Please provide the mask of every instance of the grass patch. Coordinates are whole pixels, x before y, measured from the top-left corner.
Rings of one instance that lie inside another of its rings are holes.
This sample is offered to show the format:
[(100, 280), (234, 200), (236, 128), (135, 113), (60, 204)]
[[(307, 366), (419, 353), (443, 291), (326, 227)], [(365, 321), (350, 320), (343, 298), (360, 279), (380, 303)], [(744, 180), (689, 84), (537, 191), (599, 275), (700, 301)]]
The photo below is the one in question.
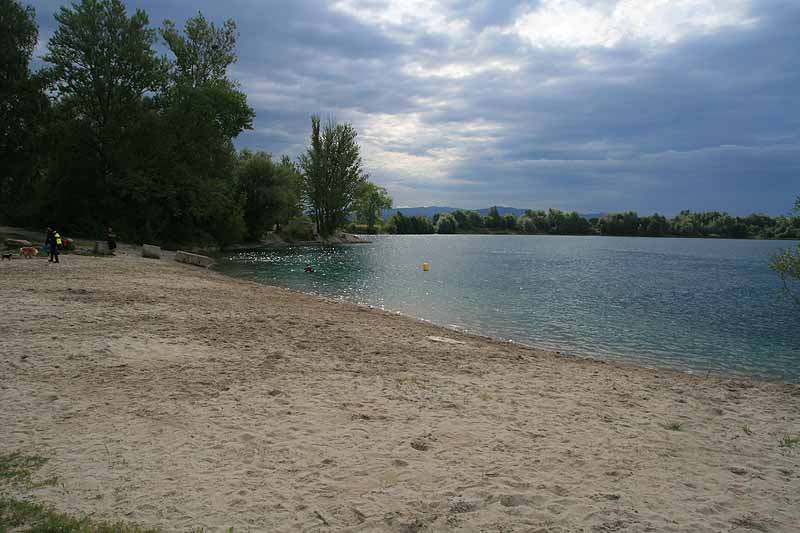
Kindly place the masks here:
[[(10, 498), (0, 497), (0, 533), (15, 531), (34, 533), (156, 533), (157, 530), (141, 528), (137, 526), (124, 523), (115, 523), (95, 522), (88, 518), (81, 518), (57, 512), (50, 508), (36, 503)], [(30, 489), (56, 483), (54, 478), (43, 482), (32, 482), (33, 473), (47, 463), (47, 458), (14, 452), (9, 454), (0, 455), (0, 487), (24, 485)]]
[(795, 436), (785, 435), (779, 442), (779, 446), (783, 448), (792, 448), (800, 446), (800, 436)]
[(684, 423), (680, 422), (672, 422), (663, 425), (664, 428), (671, 431), (683, 431), (684, 429)]
[(6, 455), (0, 455), (0, 482), (17, 484), (22, 483), (30, 483), (32, 473), (37, 470), (47, 462), (46, 458), (38, 456), (30, 456), (24, 455), (18, 452), (14, 452)]
[(121, 522), (115, 523), (95, 522), (88, 518), (79, 518), (58, 512), (39, 504), (11, 499), (0, 499), (0, 531), (20, 531), (32, 533), (152, 533), (159, 533), (154, 529), (144, 529), (137, 526)]

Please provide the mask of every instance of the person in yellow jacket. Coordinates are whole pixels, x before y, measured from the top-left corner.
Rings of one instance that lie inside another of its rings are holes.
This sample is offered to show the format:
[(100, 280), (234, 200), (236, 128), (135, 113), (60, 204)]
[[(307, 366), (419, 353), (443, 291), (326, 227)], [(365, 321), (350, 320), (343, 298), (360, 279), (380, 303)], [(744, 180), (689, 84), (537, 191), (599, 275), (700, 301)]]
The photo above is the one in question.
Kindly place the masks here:
[(49, 262), (59, 263), (59, 255), (60, 249), (63, 243), (62, 238), (59, 233), (49, 226), (47, 229), (46, 245), (47, 244), (49, 250), (50, 256)]

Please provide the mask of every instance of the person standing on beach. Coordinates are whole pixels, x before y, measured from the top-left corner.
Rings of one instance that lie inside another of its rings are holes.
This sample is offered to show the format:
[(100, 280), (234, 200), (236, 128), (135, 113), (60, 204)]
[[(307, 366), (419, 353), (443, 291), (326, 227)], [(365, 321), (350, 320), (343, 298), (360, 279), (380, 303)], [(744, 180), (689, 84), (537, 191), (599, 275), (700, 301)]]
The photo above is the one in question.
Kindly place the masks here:
[(61, 238), (60, 234), (50, 227), (47, 228), (46, 244), (49, 250), (50, 256), (49, 262), (54, 263), (59, 263), (59, 248), (61, 244)]
[(117, 241), (116, 243), (117, 237), (113, 231), (112, 227), (107, 227), (107, 242), (109, 250), (113, 256), (115, 250), (117, 246)]

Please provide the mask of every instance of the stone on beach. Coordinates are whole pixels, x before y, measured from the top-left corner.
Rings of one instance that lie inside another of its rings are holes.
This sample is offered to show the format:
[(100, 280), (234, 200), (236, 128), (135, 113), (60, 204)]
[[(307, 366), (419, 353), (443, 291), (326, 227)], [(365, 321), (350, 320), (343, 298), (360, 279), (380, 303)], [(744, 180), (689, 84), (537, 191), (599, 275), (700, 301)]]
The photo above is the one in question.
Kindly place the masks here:
[(22, 239), (8, 239), (4, 242), (7, 249), (13, 249), (23, 247), (30, 247), (33, 245), (30, 241)]
[(146, 258), (155, 259), (161, 259), (161, 249), (159, 246), (144, 244), (142, 247), (142, 257)]
[(201, 255), (183, 251), (176, 251), (175, 260), (179, 262), (203, 267), (207, 268), (213, 266), (215, 262), (213, 258)]
[(107, 241), (96, 241), (93, 252), (97, 255), (112, 255), (112, 252), (109, 247)]

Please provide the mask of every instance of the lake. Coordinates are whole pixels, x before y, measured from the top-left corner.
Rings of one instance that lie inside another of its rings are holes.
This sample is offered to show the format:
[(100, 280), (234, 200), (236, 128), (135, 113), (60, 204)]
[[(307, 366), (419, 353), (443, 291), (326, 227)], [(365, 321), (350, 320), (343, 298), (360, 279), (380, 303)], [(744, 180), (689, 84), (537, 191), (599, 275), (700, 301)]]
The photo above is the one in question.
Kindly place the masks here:
[[(782, 294), (780, 281), (767, 265), (770, 255), (797, 243), (769, 241), (651, 238), (552, 236), (427, 235), (423, 236), (370, 236), (372, 244), (235, 253), (223, 258), (218, 269), (233, 276), (394, 311), (452, 328), (575, 355), (626, 361), (649, 367), (666, 367), (702, 374), (746, 375), (788, 381), (800, 380), (800, 308)], [(316, 273), (304, 273), (307, 262), (315, 267)], [(430, 272), (423, 272), (422, 262), (430, 263)]]

